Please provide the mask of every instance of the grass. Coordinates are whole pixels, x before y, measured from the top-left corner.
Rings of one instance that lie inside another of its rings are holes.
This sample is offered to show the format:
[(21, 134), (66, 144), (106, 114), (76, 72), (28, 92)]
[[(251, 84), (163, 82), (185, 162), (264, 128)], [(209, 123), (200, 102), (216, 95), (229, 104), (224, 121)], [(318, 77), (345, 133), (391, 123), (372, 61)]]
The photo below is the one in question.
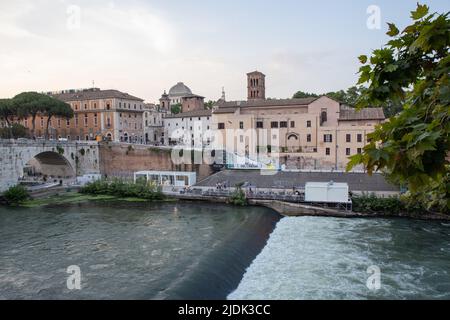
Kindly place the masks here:
[[(44, 198), (32, 199), (24, 201), (19, 204), (20, 207), (26, 207), (30, 208), (49, 205), (69, 204), (76, 203), (80, 203), (90, 201), (111, 201), (134, 202), (150, 202), (151, 200), (133, 197), (120, 197), (109, 195), (97, 195), (83, 194), (76, 192), (69, 192)], [(175, 201), (172, 199), (160, 200), (163, 201)]]

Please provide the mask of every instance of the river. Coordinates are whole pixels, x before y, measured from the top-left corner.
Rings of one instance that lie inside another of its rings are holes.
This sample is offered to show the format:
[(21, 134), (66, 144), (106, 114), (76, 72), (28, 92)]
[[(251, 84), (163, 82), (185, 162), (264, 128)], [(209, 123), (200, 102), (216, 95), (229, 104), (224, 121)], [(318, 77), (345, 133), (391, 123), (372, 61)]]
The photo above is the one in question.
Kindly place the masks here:
[[(414, 299), (419, 298), (450, 299), (450, 224), (402, 219), (349, 219), (310, 217), (282, 218), (271, 210), (258, 207), (235, 207), (219, 204), (189, 202), (167, 203), (86, 202), (78, 204), (29, 208), (0, 208), (0, 299), (225, 299), (352, 299)], [(66, 283), (68, 266), (78, 266), (81, 273), (81, 290), (69, 290)], [(370, 290), (366, 285), (369, 266), (377, 266), (381, 272), (380, 290)]]

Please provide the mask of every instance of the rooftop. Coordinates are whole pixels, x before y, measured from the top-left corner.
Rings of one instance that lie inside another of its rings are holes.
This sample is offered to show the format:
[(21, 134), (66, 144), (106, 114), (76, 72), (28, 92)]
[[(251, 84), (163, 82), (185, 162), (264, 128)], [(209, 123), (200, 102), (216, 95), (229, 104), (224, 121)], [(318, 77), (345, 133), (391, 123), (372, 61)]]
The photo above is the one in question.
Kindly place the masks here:
[(384, 120), (385, 118), (384, 112), (382, 108), (364, 108), (360, 110), (347, 106), (343, 105), (342, 104), (340, 112), (339, 120), (343, 121), (358, 120)]
[(169, 91), (169, 96), (174, 97), (179, 97), (187, 95), (192, 94), (192, 92), (190, 88), (186, 86), (183, 82), (178, 82), (177, 84), (172, 87)]
[(92, 100), (114, 98), (128, 100), (133, 100), (141, 102), (145, 100), (142, 99), (117, 90), (103, 90), (97, 89), (95, 90), (88, 90), (70, 93), (54, 94), (52, 96), (58, 99), (66, 102), (69, 101)]
[(168, 115), (164, 118), (181, 118), (196, 117), (200, 117), (211, 116), (212, 113), (211, 110), (203, 109), (205, 110), (196, 110), (182, 113), (176, 114)]

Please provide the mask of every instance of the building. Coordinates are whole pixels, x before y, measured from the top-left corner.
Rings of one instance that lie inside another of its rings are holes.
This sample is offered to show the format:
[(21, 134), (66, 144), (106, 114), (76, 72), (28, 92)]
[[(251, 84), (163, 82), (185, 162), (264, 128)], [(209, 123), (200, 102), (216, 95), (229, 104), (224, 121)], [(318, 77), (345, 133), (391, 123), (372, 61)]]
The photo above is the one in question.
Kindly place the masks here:
[(164, 118), (165, 144), (170, 145), (175, 145), (182, 144), (197, 147), (202, 147), (211, 143), (213, 139), (213, 134), (211, 125), (212, 119), (212, 114), (211, 110), (202, 109), (204, 110), (197, 110), (176, 114), (166, 115)]
[(165, 90), (160, 99), (160, 104), (161, 108), (165, 108), (170, 112), (172, 106), (177, 105), (181, 105), (181, 112), (188, 112), (196, 110), (200, 110), (204, 109), (204, 97), (197, 95), (192, 93), (191, 89), (182, 82), (179, 82), (170, 89), (168, 95)]
[[(115, 90), (101, 90), (97, 88), (78, 90), (71, 90), (70, 92), (56, 93), (51, 93), (52, 96), (69, 104), (74, 111), (74, 118), (70, 119), (64, 119), (56, 117), (51, 119), (49, 133), (51, 139), (85, 140), (108, 139), (106, 140), (139, 143), (144, 143), (143, 119), (144, 107), (143, 99)], [(46, 120), (46, 116), (38, 116), (36, 119), (36, 137), (43, 136), (45, 132)], [(31, 128), (31, 117), (21, 121), (26, 127)]]
[(167, 110), (158, 106), (154, 104), (144, 104), (143, 122), (144, 134), (144, 139), (146, 144), (150, 144), (155, 145), (164, 144), (164, 126), (163, 117), (167, 114)]
[(248, 101), (218, 102), (213, 109), (211, 127), (219, 132), (216, 148), (225, 148), (227, 152), (243, 155), (252, 159), (263, 153), (270, 157), (279, 159), (281, 165), (288, 169), (310, 169), (332, 170), (345, 169), (349, 156), (362, 152), (363, 147), (367, 144), (367, 134), (374, 131), (375, 126), (385, 120), (382, 108), (368, 108), (358, 111), (326, 96), (315, 98), (293, 99), (265, 99), (265, 75), (257, 71), (247, 74), (248, 94)]
[(186, 96), (191, 95), (193, 94), (190, 88), (186, 86), (183, 82), (178, 82), (177, 84), (170, 88), (168, 95), (171, 105), (180, 104), (182, 103), (182, 98)]

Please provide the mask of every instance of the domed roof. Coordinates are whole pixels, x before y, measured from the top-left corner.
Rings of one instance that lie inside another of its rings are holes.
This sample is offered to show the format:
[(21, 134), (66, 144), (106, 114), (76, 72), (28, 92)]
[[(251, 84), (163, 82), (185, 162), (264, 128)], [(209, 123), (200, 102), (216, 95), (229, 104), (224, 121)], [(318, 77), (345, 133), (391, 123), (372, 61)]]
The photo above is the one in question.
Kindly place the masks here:
[(169, 96), (182, 96), (192, 94), (192, 92), (189, 87), (188, 87), (181, 82), (179, 82), (169, 90)]

